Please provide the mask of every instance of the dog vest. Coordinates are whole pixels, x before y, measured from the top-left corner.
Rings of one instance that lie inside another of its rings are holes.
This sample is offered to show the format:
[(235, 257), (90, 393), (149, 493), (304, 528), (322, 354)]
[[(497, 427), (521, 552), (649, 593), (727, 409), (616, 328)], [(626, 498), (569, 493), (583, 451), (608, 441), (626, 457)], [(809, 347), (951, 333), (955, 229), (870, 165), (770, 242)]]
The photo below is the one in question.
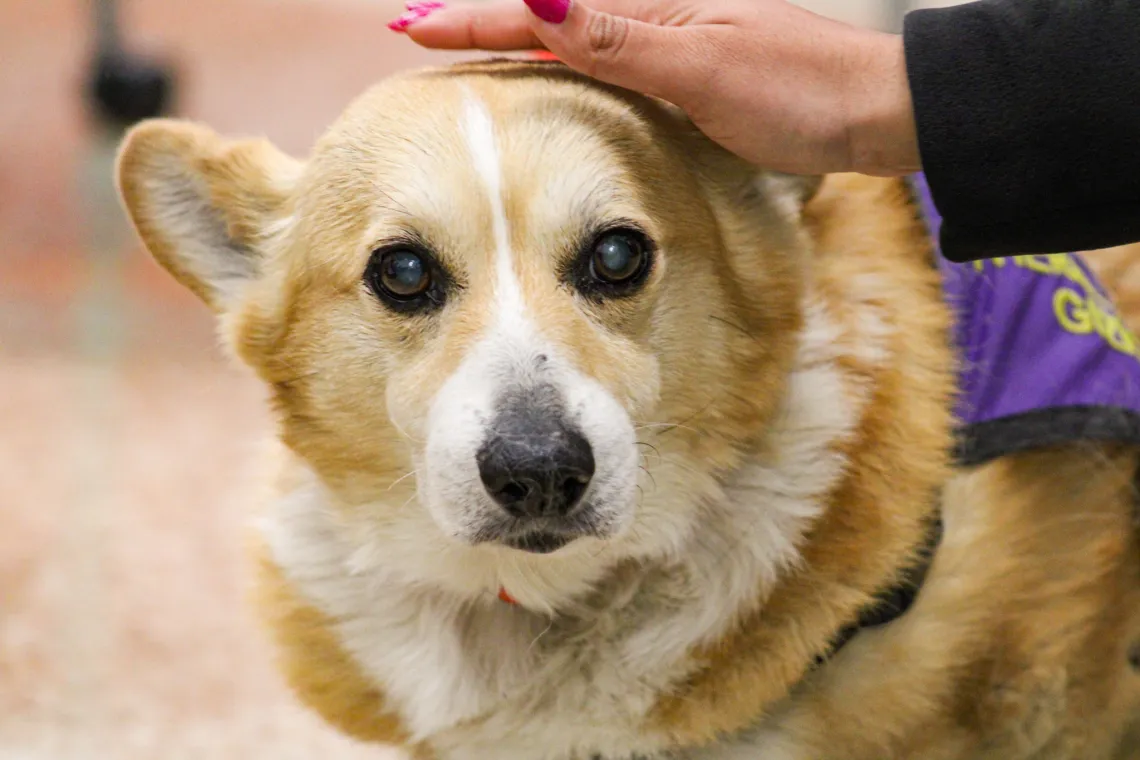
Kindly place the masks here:
[(947, 261), (938, 252), (937, 243), (941, 220), (923, 174), (913, 176), (911, 184), (933, 239), (945, 297), (955, 316), (953, 339), (960, 359), (956, 416), (958, 424), (957, 458), (962, 465), (980, 464), (1010, 453), (1079, 441), (1140, 443), (1140, 339), (1123, 323), (1110, 298), (1079, 255), (1069, 253), (1004, 257), (960, 264)]
[[(959, 356), (956, 459), (961, 466), (979, 465), (1007, 454), (1080, 441), (1140, 443), (1140, 341), (1123, 323), (1106, 292), (1078, 254), (1016, 256), (959, 264), (943, 259), (937, 245), (941, 220), (923, 174), (909, 180), (917, 204), (934, 242), (934, 253), (942, 278), (944, 296), (955, 317), (952, 339)], [(835, 654), (861, 629), (881, 626), (898, 618), (912, 605), (941, 539), (941, 520), (934, 522), (926, 544), (899, 584), (882, 591), (854, 622), (839, 631), (827, 651), (816, 658), (817, 666)]]

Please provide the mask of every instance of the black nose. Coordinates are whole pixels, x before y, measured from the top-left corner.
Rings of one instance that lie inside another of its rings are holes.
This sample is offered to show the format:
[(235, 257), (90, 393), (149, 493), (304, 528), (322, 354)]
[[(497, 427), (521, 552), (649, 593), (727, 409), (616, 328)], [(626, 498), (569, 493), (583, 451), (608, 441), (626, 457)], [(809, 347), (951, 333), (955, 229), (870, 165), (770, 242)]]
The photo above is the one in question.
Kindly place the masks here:
[(590, 444), (581, 433), (551, 415), (521, 412), (499, 416), (491, 434), (477, 453), (477, 462), (482, 482), (493, 499), (516, 517), (551, 517), (566, 516), (578, 505), (594, 473), (595, 463)]

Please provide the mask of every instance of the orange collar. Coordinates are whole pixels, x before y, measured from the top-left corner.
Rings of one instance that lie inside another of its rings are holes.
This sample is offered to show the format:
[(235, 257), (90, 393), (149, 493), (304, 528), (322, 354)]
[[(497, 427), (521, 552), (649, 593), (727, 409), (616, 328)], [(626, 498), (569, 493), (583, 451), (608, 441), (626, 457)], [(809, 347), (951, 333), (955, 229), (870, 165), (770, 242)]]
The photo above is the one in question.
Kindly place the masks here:
[(519, 604), (517, 600), (508, 593), (504, 587), (500, 587), (498, 594), (498, 598), (502, 601), (508, 604), (515, 605)]

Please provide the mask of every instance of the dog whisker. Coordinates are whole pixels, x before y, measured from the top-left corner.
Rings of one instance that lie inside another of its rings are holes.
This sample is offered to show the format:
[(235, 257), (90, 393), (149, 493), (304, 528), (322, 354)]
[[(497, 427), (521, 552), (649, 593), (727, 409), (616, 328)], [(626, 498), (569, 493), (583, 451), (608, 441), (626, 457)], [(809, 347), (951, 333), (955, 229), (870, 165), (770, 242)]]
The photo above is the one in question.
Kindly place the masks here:
[(725, 318), (712, 314), (708, 314), (708, 320), (719, 322), (736, 330), (752, 340), (757, 340), (754, 335), (741, 325), (735, 323)]
[(419, 445), (424, 445), (426, 441), (416, 438), (403, 429), (395, 420), (390, 418), (390, 422), (393, 428), (406, 440)]
[(417, 475), (418, 471), (417, 469), (413, 469), (405, 474), (394, 481), (389, 485), (387, 490), (391, 491), (394, 488), (400, 483), (405, 480), (409, 478)]
[[(658, 423), (646, 423), (634, 426), (635, 431), (650, 429), (664, 428), (663, 432), (657, 434), (660, 435), (678, 428), (687, 430), (699, 435), (702, 432), (683, 423), (678, 423), (660, 422)], [(693, 420), (690, 417), (688, 421)]]

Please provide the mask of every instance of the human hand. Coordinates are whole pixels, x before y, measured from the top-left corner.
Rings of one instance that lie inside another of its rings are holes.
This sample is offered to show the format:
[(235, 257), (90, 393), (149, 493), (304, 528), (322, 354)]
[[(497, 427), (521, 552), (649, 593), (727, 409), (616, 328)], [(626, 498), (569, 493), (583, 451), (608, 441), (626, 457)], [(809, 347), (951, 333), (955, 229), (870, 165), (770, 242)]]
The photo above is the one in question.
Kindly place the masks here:
[(901, 37), (837, 23), (781, 0), (587, 0), (525, 0), (495, 0), (449, 7), (433, 0), (409, 4), (409, 12), (390, 26), (428, 48), (510, 50), (545, 48), (573, 68), (605, 82), (668, 100), (683, 109), (706, 136), (762, 168), (806, 175), (848, 170), (883, 175), (907, 173), (919, 169), (919, 157)]

